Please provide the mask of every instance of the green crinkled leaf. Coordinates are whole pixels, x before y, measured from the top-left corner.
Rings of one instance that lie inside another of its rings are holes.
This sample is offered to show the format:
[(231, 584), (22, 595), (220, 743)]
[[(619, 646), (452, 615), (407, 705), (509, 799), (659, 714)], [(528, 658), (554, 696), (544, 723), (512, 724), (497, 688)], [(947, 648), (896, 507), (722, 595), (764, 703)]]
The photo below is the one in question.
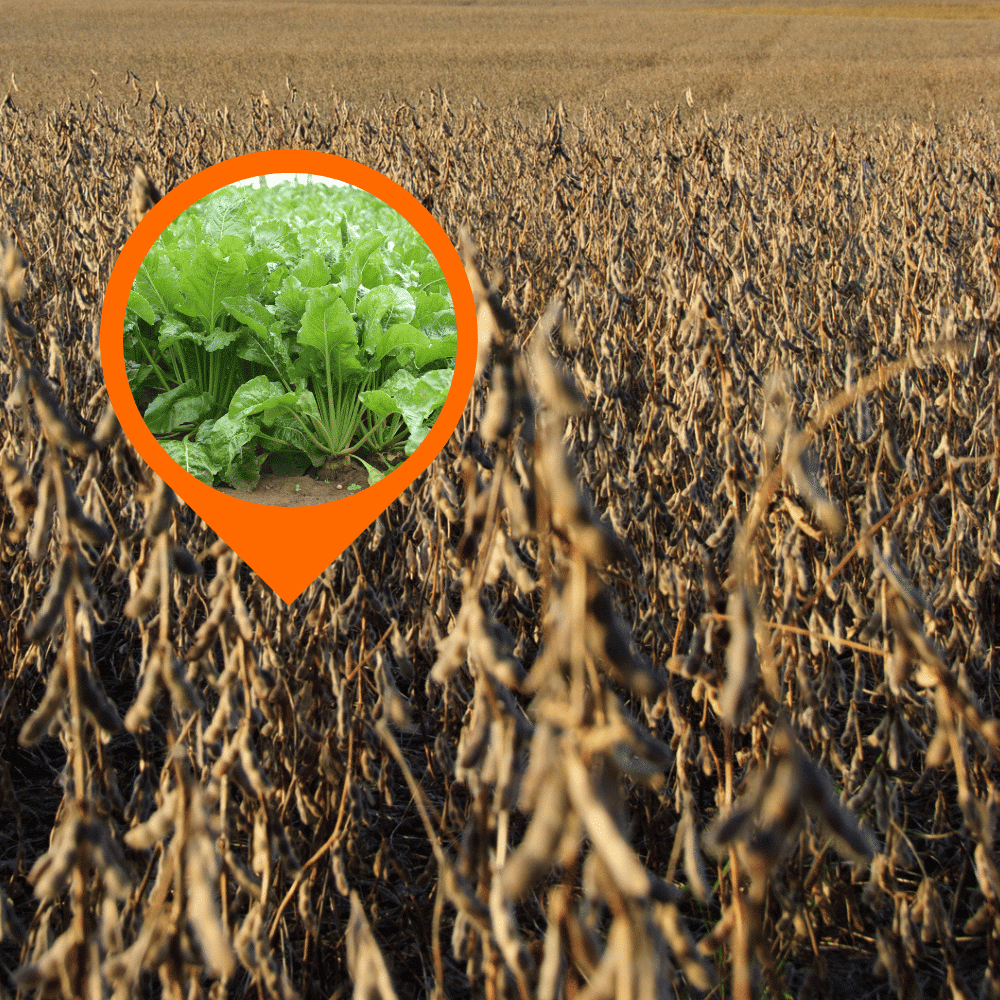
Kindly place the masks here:
[(419, 351), (427, 351), (431, 346), (431, 341), (420, 331), (407, 323), (398, 323), (383, 332), (379, 327), (372, 331), (366, 331), (364, 338), (365, 349), (370, 353), (373, 364), (379, 364), (384, 358), (392, 356), (399, 357), (402, 365), (414, 358)]
[(143, 295), (140, 291), (133, 287), (128, 299), (126, 308), (151, 325), (156, 322), (157, 316), (148, 300)]
[(199, 390), (192, 380), (157, 396), (148, 406), (144, 415), (144, 421), (154, 435), (171, 435), (195, 426), (212, 416), (214, 411), (214, 401), (210, 395)]
[(235, 418), (227, 413), (217, 419), (208, 438), (207, 445), (210, 457), (221, 471), (229, 467), (239, 453), (254, 440), (258, 432), (257, 426), (245, 418)]
[(185, 440), (163, 440), (159, 443), (171, 458), (186, 471), (211, 487), (214, 485), (214, 479), (218, 469), (211, 461), (207, 448), (202, 444)]
[[(356, 322), (336, 286), (327, 286), (311, 292), (297, 338), (299, 344), (315, 349), (333, 373), (341, 379), (353, 373), (361, 374), (363, 369), (359, 359), (359, 349)], [(316, 377), (325, 382), (325, 372), (318, 372)]]
[(411, 453), (422, 441), (433, 422), (431, 419), (443, 405), (448, 395), (453, 375), (452, 370), (434, 370), (415, 378), (408, 370), (398, 372), (383, 384), (380, 390), (392, 399), (402, 416), (410, 434), (406, 447), (407, 453)]
[(379, 325), (386, 327), (396, 324), (407, 324), (414, 314), (415, 308), (414, 299), (405, 288), (391, 285), (380, 285), (369, 290), (357, 305), (357, 316), (366, 322), (366, 329)]
[(267, 401), (267, 405), (261, 410), (262, 418), (267, 424), (274, 419), (279, 419), (274, 415), (283, 409), (292, 411), (308, 426), (310, 421), (320, 422), (320, 415), (316, 400), (312, 392), (308, 389), (300, 388), (293, 393), (294, 401), (290, 406), (283, 397), (273, 397)]
[(267, 251), (277, 260), (285, 261), (297, 258), (300, 252), (299, 240), (295, 231), (285, 219), (263, 218), (252, 226), (252, 242), (253, 252)]
[[(340, 230), (339, 223), (335, 218), (322, 217), (311, 223), (303, 226), (304, 249), (308, 248), (319, 252), (328, 266), (332, 268), (334, 263), (339, 260), (342, 255), (342, 248), (340, 244)], [(320, 207), (319, 212), (326, 211)]]
[(376, 250), (368, 258), (364, 265), (361, 275), (361, 284), (368, 289), (383, 285), (391, 281), (394, 276), (391, 265), (385, 258), (380, 250)]
[(216, 422), (216, 418), (211, 418), (200, 424), (195, 434), (195, 441), (200, 444), (207, 446), (213, 429)]
[(291, 273), (305, 288), (319, 288), (330, 283), (330, 270), (320, 252), (312, 251), (305, 255)]
[(202, 344), (205, 338), (203, 333), (193, 330), (188, 320), (182, 317), (171, 316), (163, 320), (160, 324), (157, 345), (160, 351), (164, 352), (179, 342), (185, 341), (197, 344)]
[(429, 254), (422, 265), (418, 267), (414, 279), (417, 286), (426, 292), (431, 293), (444, 294), (448, 292), (448, 286), (442, 268), (435, 258)]
[(246, 293), (249, 282), (246, 272), (246, 259), (241, 253), (234, 253), (227, 258), (220, 251), (200, 243), (185, 262), (185, 267), (179, 281), (180, 288), (184, 295), (184, 301), (177, 306), (178, 310), (186, 315), (200, 319), (206, 332), (213, 331), (223, 312), (223, 298), (231, 296), (238, 296)]
[(138, 292), (152, 308), (158, 317), (168, 317), (183, 299), (183, 294), (179, 287), (179, 271), (166, 253), (161, 251), (155, 243), (138, 270), (132, 291)]
[(266, 368), (271, 369), (276, 373), (288, 377), (290, 364), (285, 366), (281, 361), (275, 364), (276, 358), (275, 353), (265, 349), (262, 342), (259, 338), (248, 336), (241, 340), (236, 348), (238, 357)]
[(286, 344), (276, 330), (279, 324), (274, 315), (259, 301), (247, 296), (241, 298), (227, 297), (223, 303), (229, 314), (239, 322), (244, 324), (257, 338), (247, 343), (241, 351), (240, 356), (252, 361), (270, 366), (282, 377), (287, 376), (291, 361)]
[(414, 365), (418, 370), (422, 370), (433, 364), (443, 361), (452, 361), (451, 370), (454, 366), (454, 360), (457, 354), (457, 334), (429, 341), (426, 347), (416, 349), (414, 356)]
[(269, 335), (276, 321), (274, 315), (259, 300), (247, 295), (238, 297), (234, 296), (225, 297), (222, 304), (228, 313), (260, 336), (265, 337)]
[(286, 391), (280, 383), (270, 381), (266, 375), (261, 375), (240, 387), (234, 395), (229, 408), (229, 416), (238, 420), (281, 406), (293, 408), (297, 405), (298, 394)]
[(246, 253), (246, 244), (243, 239), (233, 233), (222, 237), (219, 241), (218, 249), (222, 256), (228, 258), (235, 254), (239, 254), (241, 259), (245, 259)]
[(410, 321), (412, 325), (421, 330), (431, 337), (445, 335), (456, 329), (456, 323), (453, 304), (444, 294), (421, 292), (414, 293), (415, 312)]
[(393, 397), (383, 389), (376, 389), (362, 392), (359, 397), (364, 405), (379, 417), (388, 419), (393, 414), (403, 415), (403, 411)]
[(277, 252), (274, 248), (266, 247), (255, 247), (246, 251), (248, 275), (253, 279), (250, 288), (255, 295), (263, 291), (268, 280), (272, 265), (281, 264), (285, 258), (284, 254)]
[(227, 467), (220, 471), (220, 478), (239, 491), (249, 492), (256, 488), (260, 479), (260, 471), (266, 455), (262, 453), (258, 454), (252, 445), (247, 445), (239, 451)]
[[(327, 456), (326, 452), (316, 444), (306, 432), (299, 420), (305, 415), (297, 411), (298, 420), (289, 409), (277, 408), (262, 416), (265, 429), (260, 442), (268, 451), (284, 451), (291, 450), (298, 451), (309, 458), (309, 464), (319, 466), (323, 464)], [(312, 407), (315, 409), (315, 400)]]
[(382, 244), (385, 236), (378, 232), (374, 232), (361, 237), (348, 247), (347, 263), (344, 272), (341, 285), (348, 303), (353, 307), (358, 288), (363, 284), (363, 272), (369, 258)]
[(211, 242), (221, 248), (228, 237), (237, 237), (243, 245), (251, 236), (249, 224), (245, 216), (247, 201), (247, 191), (230, 188), (221, 188), (210, 197), (202, 200), (196, 205), (192, 221), (200, 227), (201, 240)]
[(307, 304), (310, 289), (306, 288), (298, 278), (290, 273), (282, 283), (275, 296), (276, 316), (286, 328), (297, 328), (300, 323)]
[(208, 336), (204, 338), (203, 345), (206, 351), (211, 352), (220, 351), (242, 338), (239, 330), (228, 330), (218, 327)]
[(264, 281), (262, 289), (262, 295), (265, 301), (269, 303), (273, 302), (276, 294), (289, 273), (288, 267), (282, 264), (270, 270)]

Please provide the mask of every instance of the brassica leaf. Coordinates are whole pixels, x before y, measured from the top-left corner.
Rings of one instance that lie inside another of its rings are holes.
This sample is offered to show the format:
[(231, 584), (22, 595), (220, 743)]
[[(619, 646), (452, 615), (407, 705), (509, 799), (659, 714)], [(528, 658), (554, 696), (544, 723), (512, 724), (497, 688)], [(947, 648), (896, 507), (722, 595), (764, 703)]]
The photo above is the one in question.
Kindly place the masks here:
[(144, 414), (144, 419), (151, 432), (155, 435), (169, 436), (195, 427), (212, 414), (214, 401), (207, 393), (201, 392), (193, 381), (185, 383), (159, 395), (151, 401)]
[(166, 440), (159, 442), (169, 456), (186, 471), (200, 480), (210, 486), (214, 485), (214, 480), (219, 468), (211, 461), (207, 448), (202, 444), (186, 440)]

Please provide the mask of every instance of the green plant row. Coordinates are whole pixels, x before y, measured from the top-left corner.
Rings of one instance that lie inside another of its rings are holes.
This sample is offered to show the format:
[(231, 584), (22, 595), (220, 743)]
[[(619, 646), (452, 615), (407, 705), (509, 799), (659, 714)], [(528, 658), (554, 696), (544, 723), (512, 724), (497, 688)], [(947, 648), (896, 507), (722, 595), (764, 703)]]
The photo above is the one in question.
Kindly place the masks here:
[(400, 450), (409, 455), (419, 445), (439, 413), (451, 385), (457, 344), (454, 308), (442, 269), (417, 231), (403, 217), (369, 193), (349, 186), (283, 181), (270, 187), (262, 176), (259, 187), (237, 186), (220, 189), (190, 207), (162, 232), (139, 269), (126, 309), (124, 352), (130, 386), (148, 427), (175, 461), (210, 486), (220, 480), (239, 489), (254, 489), (265, 459), (276, 473), (298, 473), (362, 451), (371, 461)]

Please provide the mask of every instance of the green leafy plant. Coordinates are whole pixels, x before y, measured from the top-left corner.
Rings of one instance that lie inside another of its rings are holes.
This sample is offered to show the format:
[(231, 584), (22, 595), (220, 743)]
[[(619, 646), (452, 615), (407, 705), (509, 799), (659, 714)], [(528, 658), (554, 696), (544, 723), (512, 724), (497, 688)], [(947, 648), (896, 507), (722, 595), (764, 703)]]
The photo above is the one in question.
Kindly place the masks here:
[(260, 188), (223, 188), (190, 207), (161, 234), (139, 269), (125, 314), (125, 361), (133, 394), (149, 428), (176, 462), (209, 485), (220, 479), (239, 489), (253, 489), (267, 458), (275, 472), (297, 474), (361, 452), (384, 467), (387, 452), (413, 453), (434, 422), (450, 388), (457, 345), (454, 310), (442, 269), (418, 233), (396, 212), (366, 192), (347, 186), (286, 182), (268, 187), (264, 178)]

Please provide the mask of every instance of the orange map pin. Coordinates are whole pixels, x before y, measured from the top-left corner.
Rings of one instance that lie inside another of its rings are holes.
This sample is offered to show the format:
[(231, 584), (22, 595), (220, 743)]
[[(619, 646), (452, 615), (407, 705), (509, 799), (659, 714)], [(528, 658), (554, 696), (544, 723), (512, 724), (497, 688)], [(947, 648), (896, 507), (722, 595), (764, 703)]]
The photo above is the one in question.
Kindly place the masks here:
[[(274, 151), (244, 155), (205, 169), (166, 194), (139, 223), (120, 254), (110, 278), (101, 317), (101, 359), (110, 400), (128, 439), (159, 476), (238, 553), (285, 602), (291, 602), (429, 467), (456, 427), (471, 391), (476, 359), (476, 319), (472, 293), (461, 259), (442, 228), (414, 197), (377, 171), (343, 158), (314, 151)], [(454, 373), (441, 413), (411, 456), (373, 485), (329, 504), (299, 507), (273, 507), (225, 494), (182, 467), (160, 445), (137, 406), (127, 372), (124, 353), (126, 309), (141, 266), (160, 235), (183, 211), (216, 190), (249, 178), (290, 173), (332, 178), (369, 192), (400, 215), (417, 231), (442, 270), (453, 303), (457, 337)]]

